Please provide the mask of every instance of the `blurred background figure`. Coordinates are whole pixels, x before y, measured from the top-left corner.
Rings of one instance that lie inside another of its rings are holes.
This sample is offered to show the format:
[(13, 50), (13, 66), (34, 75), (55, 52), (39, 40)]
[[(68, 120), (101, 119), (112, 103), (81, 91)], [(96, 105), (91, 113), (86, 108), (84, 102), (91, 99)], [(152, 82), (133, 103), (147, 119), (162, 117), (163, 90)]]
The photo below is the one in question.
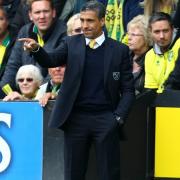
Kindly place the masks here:
[(121, 41), (126, 44), (127, 42), (125, 34), (126, 34), (127, 30), (127, 26), (128, 22), (138, 15), (143, 14), (143, 9), (140, 5), (140, 2), (143, 2), (143, 0), (108, 0), (107, 6), (106, 9), (106, 15), (105, 19), (108, 36), (118, 41)]
[(43, 78), (39, 69), (39, 68), (33, 65), (23, 65), (25, 66), (21, 66), (18, 71), (16, 77), (16, 83), (19, 89), (20, 93), (16, 91), (14, 91), (10, 93), (2, 100), (4, 101), (21, 100), (33, 100), (36, 96), (37, 91), (39, 88), (42, 82)]
[(19, 5), (21, 0), (0, 0), (0, 6), (3, 7), (7, 14), (8, 20), (9, 18), (9, 20), (10, 25), (13, 20), (17, 10), (17, 8)]
[(173, 17), (174, 14), (176, 10), (177, 2), (179, 0), (145, 0), (143, 1), (145, 2), (141, 3), (144, 7), (144, 13), (147, 18), (149, 18), (153, 13), (158, 12), (163, 12), (167, 13)]
[(180, 0), (178, 0), (176, 11), (173, 19), (173, 23), (176, 29), (177, 27), (179, 30), (180, 26), (180, 18), (179, 20), (180, 16)]
[(135, 85), (136, 95), (143, 92), (144, 88), (145, 73), (144, 66), (145, 55), (146, 53), (150, 48), (152, 44), (152, 43), (148, 29), (148, 24), (144, 15), (138, 15), (129, 22), (127, 26), (128, 36), (128, 45), (130, 50), (130, 54), (133, 64), (133, 72), (135, 83)]
[(74, 15), (68, 20), (67, 25), (67, 35), (70, 36), (78, 34), (81, 34), (82, 32), (81, 28), (80, 13)]
[[(8, 59), (11, 53), (12, 48), (15, 42), (17, 35), (17, 30), (11, 26), (10, 27), (9, 22), (7, 14), (3, 7), (0, 6), (0, 81), (4, 73), (6, 65), (8, 61)], [(0, 98), (4, 97), (5, 94), (0, 90)]]
[(45, 106), (50, 99), (55, 99), (58, 93), (62, 82), (63, 82), (65, 70), (65, 66), (58, 66), (60, 67), (50, 68), (48, 70), (50, 76), (50, 80), (46, 83), (40, 86), (40, 89), (38, 91), (35, 99), (39, 100), (39, 101), (42, 106)]
[[(16, 13), (13, 19), (12, 20), (12, 25), (16, 27), (16, 28), (20, 30), (21, 27), (26, 24), (30, 23), (31, 21), (28, 14), (29, 12), (29, 0), (21, 0), (16, 10)], [(56, 12), (56, 17), (58, 18), (60, 15), (64, 6), (66, 0), (53, 0), (53, 2)]]

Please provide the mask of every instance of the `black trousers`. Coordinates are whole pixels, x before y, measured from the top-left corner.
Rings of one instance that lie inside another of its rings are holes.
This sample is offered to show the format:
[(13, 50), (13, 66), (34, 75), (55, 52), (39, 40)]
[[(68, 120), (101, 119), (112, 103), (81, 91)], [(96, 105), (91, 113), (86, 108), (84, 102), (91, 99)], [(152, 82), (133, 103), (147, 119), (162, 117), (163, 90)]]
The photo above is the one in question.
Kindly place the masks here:
[(118, 124), (114, 118), (112, 112), (110, 111), (97, 112), (93, 113), (87, 112), (76, 112), (78, 111), (72, 113), (68, 121), (68, 123), (64, 132), (65, 138), (65, 180), (85, 180), (85, 175), (87, 168), (89, 152), (91, 144), (94, 143), (95, 147), (97, 163), (99, 179), (102, 180), (120, 180), (120, 151), (119, 134), (118, 130), (119, 130)]

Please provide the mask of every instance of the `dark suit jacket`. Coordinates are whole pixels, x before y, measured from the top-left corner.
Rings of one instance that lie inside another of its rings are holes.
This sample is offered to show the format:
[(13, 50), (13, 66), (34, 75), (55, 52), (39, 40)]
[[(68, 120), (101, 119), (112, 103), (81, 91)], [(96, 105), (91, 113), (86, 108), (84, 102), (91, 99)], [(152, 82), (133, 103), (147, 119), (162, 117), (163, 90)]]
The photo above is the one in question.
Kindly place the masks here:
[[(53, 67), (58, 66), (63, 64), (67, 64), (63, 83), (59, 92), (52, 114), (49, 125), (53, 127), (63, 128), (64, 123), (68, 118), (73, 108), (73, 106), (77, 97), (83, 74), (83, 69), (85, 60), (86, 48), (85, 39), (83, 35), (76, 35), (78, 36), (67, 37), (57, 49), (53, 53), (48, 52), (50, 59), (45, 51), (41, 48), (37, 53), (33, 53), (34, 57), (42, 66), (47, 67)], [(104, 65), (101, 67), (104, 68), (104, 82), (105, 92), (107, 96), (111, 101), (113, 112), (119, 114), (124, 119), (127, 115), (131, 105), (134, 98), (134, 83), (132, 73), (132, 69), (131, 65), (127, 46), (109, 38), (106, 38), (105, 43), (105, 54)]]

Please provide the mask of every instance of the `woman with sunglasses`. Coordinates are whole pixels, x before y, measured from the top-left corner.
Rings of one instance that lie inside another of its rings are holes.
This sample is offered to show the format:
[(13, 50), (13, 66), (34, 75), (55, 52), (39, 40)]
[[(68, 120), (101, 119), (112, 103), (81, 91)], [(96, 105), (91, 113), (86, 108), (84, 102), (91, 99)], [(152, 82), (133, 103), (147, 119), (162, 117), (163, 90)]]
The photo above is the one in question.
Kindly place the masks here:
[(15, 91), (13, 91), (6, 96), (3, 100), (4, 101), (21, 100), (31, 100), (35, 99), (37, 91), (39, 88), (42, 82), (42, 78), (43, 79), (41, 74), (39, 68), (33, 65), (25, 65), (20, 67), (16, 75), (16, 83), (20, 91), (20, 93)]

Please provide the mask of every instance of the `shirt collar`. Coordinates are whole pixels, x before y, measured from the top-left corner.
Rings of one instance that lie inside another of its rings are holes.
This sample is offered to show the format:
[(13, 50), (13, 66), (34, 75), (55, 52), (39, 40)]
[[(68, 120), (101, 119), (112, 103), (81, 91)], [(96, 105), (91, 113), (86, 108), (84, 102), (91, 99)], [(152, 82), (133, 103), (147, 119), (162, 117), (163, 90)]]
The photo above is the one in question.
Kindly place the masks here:
[[(105, 40), (105, 38), (104, 31), (100, 36), (95, 39), (95, 40), (98, 45), (98, 47), (102, 45)], [(87, 38), (85, 38), (86, 44), (87, 45), (89, 45), (89, 43), (91, 39)]]
[(7, 47), (8, 46), (10, 42), (10, 38), (9, 33), (2, 42), (2, 46)]

